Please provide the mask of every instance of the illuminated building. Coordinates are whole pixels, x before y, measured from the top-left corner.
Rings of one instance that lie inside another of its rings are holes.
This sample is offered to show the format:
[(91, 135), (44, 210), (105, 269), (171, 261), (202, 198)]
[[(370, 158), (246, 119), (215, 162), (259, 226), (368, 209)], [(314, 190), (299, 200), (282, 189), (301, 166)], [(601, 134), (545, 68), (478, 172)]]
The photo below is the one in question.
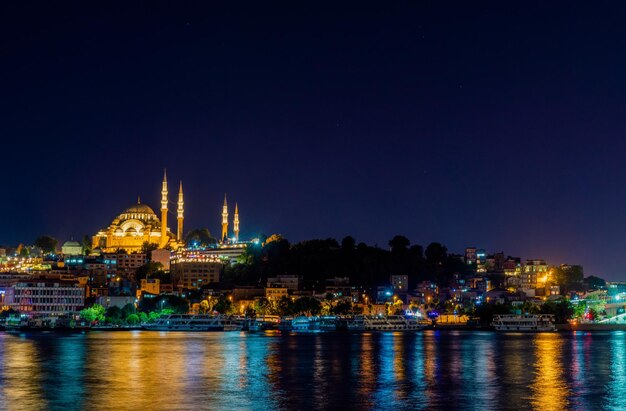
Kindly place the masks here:
[(115, 265), (117, 274), (134, 274), (136, 270), (147, 262), (147, 258), (145, 253), (135, 252), (137, 253), (112, 253), (103, 255), (103, 262), (108, 265)]
[(546, 283), (548, 272), (548, 266), (544, 260), (537, 259), (535, 260), (528, 260), (524, 266), (521, 276), (521, 288), (528, 291), (536, 289), (539, 285), (540, 282), (542, 286)]
[(73, 241), (66, 241), (62, 246), (62, 254), (67, 255), (82, 255), (83, 253), (83, 249), (79, 242)]
[[(161, 194), (161, 219), (159, 219), (153, 209), (138, 199), (137, 203), (127, 208), (112, 221), (108, 228), (99, 231), (92, 239), (92, 245), (94, 249), (98, 248), (105, 252), (113, 252), (121, 248), (128, 252), (141, 251), (145, 242), (163, 248), (168, 246), (175, 250), (183, 244), (167, 227), (168, 199), (167, 179), (164, 173)], [(179, 194), (178, 223), (180, 237), (182, 237), (183, 217), (182, 184)]]
[(236, 202), (235, 209), (233, 225), (234, 236), (235, 242), (239, 242), (239, 220), (238, 205)]
[(288, 297), (288, 289), (283, 287), (280, 288), (276, 287), (269, 287), (265, 289), (266, 297), (269, 300), (275, 300), (275, 301), (279, 300), (283, 297)]
[(166, 172), (164, 172), (164, 178), (162, 184), (162, 188), (161, 195), (162, 193), (161, 202), (161, 230), (160, 247), (162, 248), (166, 246), (168, 242), (167, 222), (168, 202), (168, 192), (167, 185)]
[(478, 249), (476, 252), (476, 271), (479, 272), (487, 272), (487, 255), (485, 250), (483, 249)]
[(201, 250), (183, 250), (174, 254), (171, 261), (171, 270), (173, 285), (180, 290), (185, 289), (199, 289), (206, 285), (219, 282), (220, 278), (220, 273), (223, 265), (221, 259), (215, 255), (209, 254)]
[(226, 195), (225, 193), (223, 208), (222, 215), (222, 228), (221, 241), (225, 243), (228, 239), (228, 211)]
[(477, 256), (476, 257), (477, 248), (475, 247), (467, 247), (465, 250), (465, 261), (467, 265), (474, 265), (476, 264)]
[(182, 180), (180, 183), (179, 190), (177, 208), (177, 239), (179, 243), (183, 243), (183, 232), (184, 210), (183, 191), (182, 184)]
[(141, 279), (140, 286), (140, 288), (137, 293), (139, 296), (143, 292), (155, 295), (159, 295), (161, 290), (160, 289), (160, 280), (158, 279)]
[(79, 285), (78, 281), (71, 281), (58, 279), (42, 278), (36, 278), (27, 280), (19, 280), (5, 289), (5, 305), (19, 311), (23, 314), (45, 314), (49, 315), (53, 314), (57, 315), (77, 312), (85, 306), (85, 289)]

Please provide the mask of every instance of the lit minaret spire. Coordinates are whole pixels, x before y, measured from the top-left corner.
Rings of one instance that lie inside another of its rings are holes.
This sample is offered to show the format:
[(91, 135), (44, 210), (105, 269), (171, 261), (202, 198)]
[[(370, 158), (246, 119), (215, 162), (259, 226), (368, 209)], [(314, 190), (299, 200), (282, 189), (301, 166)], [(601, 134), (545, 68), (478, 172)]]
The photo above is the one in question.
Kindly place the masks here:
[(228, 219), (228, 212), (226, 195), (225, 193), (224, 202), (222, 216), (222, 240), (223, 242), (227, 241)]
[(183, 229), (184, 211), (183, 190), (182, 185), (182, 181), (180, 182), (178, 198), (177, 219), (178, 222), (177, 239), (181, 243), (183, 240)]
[(239, 220), (238, 207), (237, 203), (236, 203), (234, 215), (234, 227), (233, 229), (235, 237), (235, 241), (238, 242), (239, 238)]
[(161, 240), (160, 244), (161, 248), (165, 247), (168, 241), (167, 234), (167, 223), (168, 201), (168, 192), (167, 185), (166, 170), (164, 170), (164, 176), (162, 184), (162, 188), (161, 195), (162, 193), (161, 204)]

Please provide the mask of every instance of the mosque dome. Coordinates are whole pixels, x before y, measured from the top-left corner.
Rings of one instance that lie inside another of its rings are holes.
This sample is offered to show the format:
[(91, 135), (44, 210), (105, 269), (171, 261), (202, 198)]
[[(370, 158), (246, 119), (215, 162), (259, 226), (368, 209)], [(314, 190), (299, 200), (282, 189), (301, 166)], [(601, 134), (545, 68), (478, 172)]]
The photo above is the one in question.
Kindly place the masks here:
[(134, 213), (151, 214), (156, 216), (155, 212), (152, 209), (152, 208), (145, 204), (137, 203), (127, 208), (122, 212), (125, 213)]
[[(113, 224), (121, 224), (126, 221), (131, 220), (138, 220), (144, 223), (157, 224), (159, 220), (156, 214), (151, 207), (138, 201), (137, 203), (132, 205), (124, 210), (118, 217), (116, 222)], [(140, 231), (138, 226), (136, 231)], [(124, 231), (128, 231), (125, 228)]]
[(80, 243), (72, 240), (68, 241), (66, 241), (62, 246), (62, 254), (67, 255), (79, 255), (83, 254), (83, 248)]

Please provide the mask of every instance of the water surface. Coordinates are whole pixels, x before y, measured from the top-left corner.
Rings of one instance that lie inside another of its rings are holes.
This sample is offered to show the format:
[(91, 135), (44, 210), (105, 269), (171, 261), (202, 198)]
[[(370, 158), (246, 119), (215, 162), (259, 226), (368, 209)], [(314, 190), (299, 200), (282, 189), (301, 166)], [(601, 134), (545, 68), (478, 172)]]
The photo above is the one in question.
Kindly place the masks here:
[(238, 410), (293, 409), (336, 409), (451, 410), (564, 410), (626, 409), (626, 332), (527, 334), (502, 334), (487, 332), (445, 332), (283, 335), (276, 333), (187, 333), (134, 331), (130, 332), (93, 332), (86, 335), (33, 334), (17, 336), (0, 333), (0, 409), (13, 410), (172, 410), (223, 409)]

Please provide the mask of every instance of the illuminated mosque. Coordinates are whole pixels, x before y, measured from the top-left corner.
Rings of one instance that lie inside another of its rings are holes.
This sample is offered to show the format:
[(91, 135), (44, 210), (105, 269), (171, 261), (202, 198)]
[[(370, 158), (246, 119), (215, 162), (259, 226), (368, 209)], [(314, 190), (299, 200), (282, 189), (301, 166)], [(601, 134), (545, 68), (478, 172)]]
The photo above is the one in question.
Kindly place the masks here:
[[(100, 249), (104, 252), (114, 252), (118, 249), (123, 249), (128, 252), (141, 251), (146, 242), (161, 248), (176, 250), (184, 246), (183, 224), (184, 220), (184, 207), (182, 181), (179, 187), (177, 210), (177, 230), (176, 235), (167, 228), (168, 214), (168, 196), (167, 177), (164, 171), (161, 194), (161, 216), (160, 220), (152, 208), (138, 200), (137, 203), (127, 208), (112, 221), (108, 228), (100, 230), (92, 239), (92, 247)], [(228, 208), (225, 196), (222, 215), (222, 234), (221, 238), (222, 244), (230, 241), (228, 237)], [(234, 239), (235, 243), (239, 240), (239, 221), (238, 208), (236, 204), (233, 225)]]

